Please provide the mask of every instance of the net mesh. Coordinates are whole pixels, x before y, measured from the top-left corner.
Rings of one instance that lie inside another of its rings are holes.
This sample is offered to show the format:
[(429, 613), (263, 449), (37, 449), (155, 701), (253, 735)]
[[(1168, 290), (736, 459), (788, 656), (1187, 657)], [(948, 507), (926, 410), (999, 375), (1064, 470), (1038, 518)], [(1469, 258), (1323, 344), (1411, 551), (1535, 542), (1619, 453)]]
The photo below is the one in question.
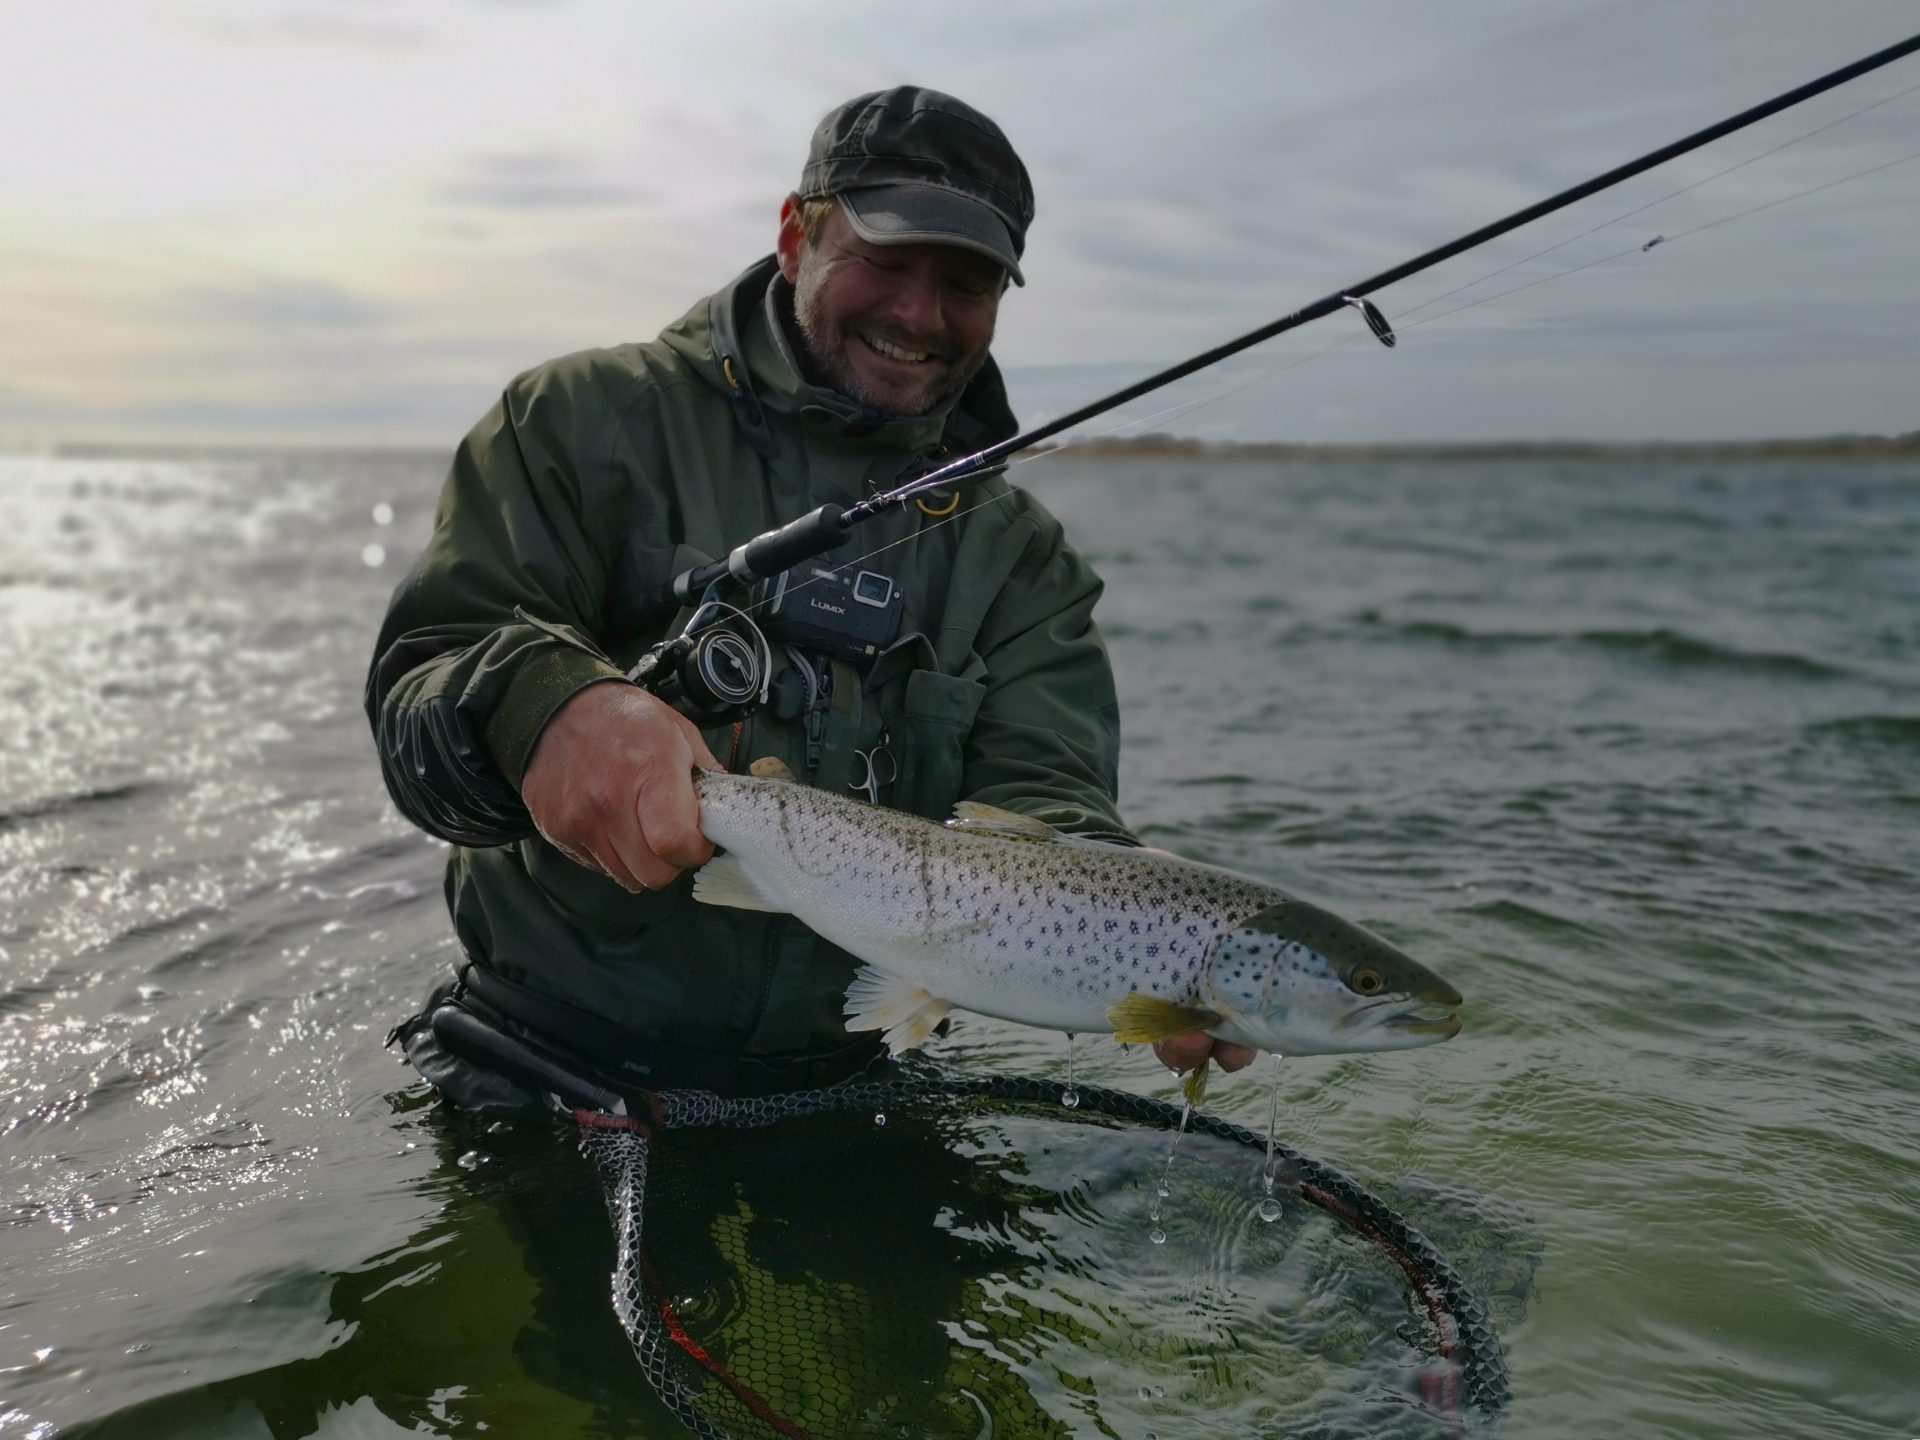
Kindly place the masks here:
[[(1146, 1222), (1120, 1212), (1129, 1195), (1154, 1194), (1159, 1167), (1127, 1135), (1179, 1128), (1182, 1109), (1145, 1096), (1081, 1085), (1065, 1108), (1059, 1081), (929, 1070), (762, 1098), (731, 1100), (701, 1090), (646, 1093), (635, 1118), (577, 1111), (582, 1149), (599, 1171), (616, 1236), (612, 1303), (652, 1388), (691, 1433), (705, 1437), (1152, 1434), (1217, 1434), (1226, 1418), (1247, 1435), (1428, 1435), (1491, 1427), (1508, 1409), (1509, 1381), (1489, 1312), (1434, 1246), (1392, 1208), (1330, 1166), (1276, 1142), (1271, 1177), (1285, 1210), (1268, 1223), (1247, 1220), (1249, 1187), (1263, 1182), (1268, 1138), (1210, 1114), (1192, 1113), (1166, 1208), (1147, 1198), (1155, 1241), (1128, 1249), (1123, 1286), (1155, 1303), (1115, 1302), (1111, 1230), (1117, 1220), (1137, 1240)], [(725, 1134), (778, 1124), (785, 1145), (748, 1148)], [(1236, 1282), (1250, 1273), (1281, 1277), (1264, 1293)]]

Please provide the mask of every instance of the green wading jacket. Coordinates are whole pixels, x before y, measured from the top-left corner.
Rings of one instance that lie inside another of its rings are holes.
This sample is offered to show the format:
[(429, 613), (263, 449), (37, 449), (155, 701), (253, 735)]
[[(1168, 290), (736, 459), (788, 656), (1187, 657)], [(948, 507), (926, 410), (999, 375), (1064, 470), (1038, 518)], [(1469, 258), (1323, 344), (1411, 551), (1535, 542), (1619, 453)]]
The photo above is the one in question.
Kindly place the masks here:
[[(403, 814), (453, 845), (445, 884), (460, 943), (475, 967), (619, 1026), (642, 1050), (650, 1038), (716, 1055), (781, 1061), (848, 1051), (841, 1001), (857, 962), (789, 917), (709, 907), (693, 901), (689, 876), (659, 893), (636, 895), (568, 861), (537, 835), (517, 791), (536, 738), (552, 713), (582, 686), (618, 677), (689, 615), (661, 610), (658, 598), (674, 576), (828, 500), (852, 504), (945, 450), (960, 454), (1014, 433), (1015, 424), (991, 361), (948, 415), (885, 421), (803, 381), (786, 340), (790, 293), (769, 257), (649, 342), (569, 355), (518, 377), (457, 449), (429, 543), (394, 597), (376, 646), (365, 697), (386, 783)], [(885, 735), (899, 768), (881, 803), (940, 819), (965, 797), (1039, 816), (1065, 830), (1133, 843), (1114, 806), (1119, 721), (1108, 659), (1090, 615), (1102, 584), (1041, 505), (996, 477), (967, 487), (957, 520), (941, 524), (913, 504), (869, 521), (827, 565), (897, 542), (861, 564), (892, 576), (906, 597), (899, 639), (864, 668), (835, 660), (832, 707), (814, 718), (814, 734), (767, 711), (704, 732), (713, 752), (736, 769), (775, 755), (812, 783), (844, 792), (857, 777), (862, 751)]]

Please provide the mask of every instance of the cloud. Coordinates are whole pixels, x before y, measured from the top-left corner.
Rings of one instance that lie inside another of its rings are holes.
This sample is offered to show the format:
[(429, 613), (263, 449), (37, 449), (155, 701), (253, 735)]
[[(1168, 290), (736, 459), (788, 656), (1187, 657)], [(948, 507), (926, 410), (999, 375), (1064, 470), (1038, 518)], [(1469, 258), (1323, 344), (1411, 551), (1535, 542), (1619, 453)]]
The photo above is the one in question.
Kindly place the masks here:
[(193, 286), (177, 293), (167, 303), (177, 311), (181, 323), (198, 327), (235, 328), (260, 335), (263, 340), (293, 330), (351, 330), (365, 334), (396, 323), (401, 314), (397, 307), (373, 301), (343, 286), (310, 279), (282, 280), (259, 278), (230, 284)]
[(660, 190), (626, 178), (604, 179), (594, 163), (582, 157), (549, 150), (533, 152), (470, 157), (462, 163), (462, 174), (439, 187), (439, 199), (457, 205), (519, 210), (563, 210), (617, 206), (650, 206), (662, 199)]
[(417, 49), (431, 47), (438, 37), (425, 25), (397, 24), (388, 18), (346, 14), (340, 6), (327, 7), (292, 5), (273, 12), (235, 16), (216, 6), (178, 6), (173, 9), (174, 22), (181, 30), (230, 44), (269, 47), (340, 47), (353, 50)]
[[(566, 350), (649, 335), (765, 251), (817, 117), (851, 94), (908, 79), (958, 93), (1000, 121), (1026, 157), (1040, 200), (1026, 265), (1032, 283), (1004, 305), (996, 350), (1026, 411), (1059, 410), (1240, 333), (1910, 30), (1909, 0), (1812, 7), (1795, 0), (1359, 0), (1340, 6), (1078, 0), (1040, 6), (984, 0), (963, 27), (937, 8), (841, 0), (803, 11), (769, 0), (701, 7), (416, 0), (401, 11), (363, 0), (112, 0), (111, 38), (74, 6), (24, 11), (15, 38), (38, 60), (0, 93), (0, 128), (45, 141), (0, 151), (6, 425), (241, 427), (416, 424), (425, 442), (456, 435), (510, 374)], [(1463, 294), (1413, 315), (1389, 354), (1345, 314), (1281, 339), (1138, 408), (1209, 402), (1170, 423), (1250, 438), (1605, 435), (1911, 429), (1915, 372), (1898, 325), (1920, 300), (1913, 170), (1890, 170), (1685, 237), (1686, 230), (1908, 151), (1920, 98), (1899, 98), (1772, 154), (1763, 153), (1913, 83), (1910, 66), (1866, 79), (1381, 293), (1389, 315), (1463, 284)], [(1557, 273), (1624, 248), (1632, 253), (1571, 275)], [(1642, 256), (1637, 245), (1660, 232), (1683, 237)]]

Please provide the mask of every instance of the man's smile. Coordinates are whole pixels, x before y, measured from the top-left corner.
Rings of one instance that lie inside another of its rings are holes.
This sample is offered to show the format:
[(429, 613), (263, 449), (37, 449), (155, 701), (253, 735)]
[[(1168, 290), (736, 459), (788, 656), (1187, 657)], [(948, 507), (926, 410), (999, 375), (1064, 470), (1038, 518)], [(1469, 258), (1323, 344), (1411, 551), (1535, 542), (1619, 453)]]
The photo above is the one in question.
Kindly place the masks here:
[(857, 337), (870, 348), (885, 358), (902, 363), (917, 365), (936, 358), (930, 351), (912, 350), (890, 342), (875, 335), (862, 334)]

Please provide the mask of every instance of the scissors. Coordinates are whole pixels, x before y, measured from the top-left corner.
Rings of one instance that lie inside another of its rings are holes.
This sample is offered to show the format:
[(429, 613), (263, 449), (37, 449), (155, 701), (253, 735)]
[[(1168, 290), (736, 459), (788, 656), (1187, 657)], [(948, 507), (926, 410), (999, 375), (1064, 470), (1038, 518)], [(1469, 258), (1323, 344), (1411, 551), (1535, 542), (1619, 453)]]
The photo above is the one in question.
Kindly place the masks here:
[(898, 777), (897, 762), (889, 747), (889, 736), (885, 731), (870, 749), (853, 752), (862, 763), (864, 775), (851, 782), (850, 787), (854, 792), (864, 795), (869, 802), (878, 805), (880, 790)]

